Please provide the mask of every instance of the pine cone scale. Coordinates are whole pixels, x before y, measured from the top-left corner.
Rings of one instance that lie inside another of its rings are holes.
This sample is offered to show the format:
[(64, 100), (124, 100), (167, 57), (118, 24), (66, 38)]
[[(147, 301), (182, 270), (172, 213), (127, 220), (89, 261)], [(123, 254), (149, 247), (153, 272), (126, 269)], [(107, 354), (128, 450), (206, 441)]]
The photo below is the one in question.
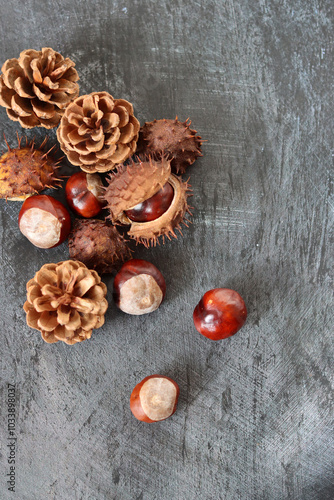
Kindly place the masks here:
[(115, 144), (119, 141), (121, 134), (120, 130), (118, 127), (110, 132), (106, 133), (105, 144), (106, 146), (117, 145)]
[(103, 148), (104, 144), (104, 137), (103, 137), (98, 141), (93, 140), (95, 139), (87, 140), (85, 143), (85, 145), (88, 151), (91, 152), (97, 152), (101, 150)]
[(26, 320), (29, 327), (30, 326), (31, 328), (38, 329), (38, 320), (40, 315), (35, 310), (28, 308), (28, 306), (27, 305), (24, 309), (27, 314)]
[[(85, 278), (81, 279), (79, 283), (76, 284), (73, 290), (73, 295), (74, 295), (81, 298), (82, 297), (89, 292), (89, 291), (92, 287), (95, 288), (94, 286), (95, 280), (93, 276), (86, 276)], [(103, 293), (100, 297), (102, 299), (103, 297)], [(100, 287), (97, 288), (100, 289)]]
[(43, 330), (48, 332), (52, 332), (58, 325), (57, 318), (57, 314), (56, 312), (48, 311), (43, 311), (40, 316), (37, 322), (39, 328)]
[(14, 112), (20, 117), (27, 117), (31, 115), (33, 111), (32, 108), (31, 102), (21, 97), (17, 94), (12, 95), (11, 103), (11, 107)]
[(54, 270), (44, 269), (42, 267), (43, 271), (43, 272), (38, 273), (36, 277), (36, 281), (38, 286), (40, 286), (42, 291), (44, 285), (58, 286), (57, 285), (57, 276), (55, 272), (52, 271)]
[(53, 118), (55, 114), (54, 106), (52, 104), (48, 103), (44, 103), (40, 101), (36, 100), (32, 100), (31, 102), (33, 110), (38, 118), (45, 119), (47, 120)]
[(104, 115), (104, 119), (102, 124), (104, 132), (105, 131), (106, 132), (112, 129), (113, 128), (118, 127), (120, 122), (120, 118), (119, 115), (113, 112), (109, 112)]
[(41, 296), (42, 297), (37, 297), (32, 303), (36, 311), (41, 313), (44, 311), (54, 311), (55, 309), (50, 302), (50, 298), (49, 297)]
[(3, 75), (1, 75), (0, 78), (0, 105), (6, 108), (10, 109), (11, 107), (11, 100), (16, 91), (13, 90), (8, 88), (5, 84), (3, 79)]
[(35, 97), (35, 95), (33, 91), (33, 86), (26, 78), (20, 77), (15, 80), (14, 85), (14, 89), (20, 97), (25, 98), (29, 98), (31, 99)]
[(27, 297), (29, 301), (30, 302), (32, 303), (36, 298), (41, 297), (41, 290), (39, 286), (38, 285), (34, 285), (29, 288), (28, 289), (28, 297)]
[(88, 331), (92, 330), (93, 328), (101, 326), (101, 324), (99, 324), (100, 318), (100, 316), (97, 316), (93, 314), (87, 314), (82, 318), (81, 319), (81, 326), (83, 330)]
[(70, 313), (69, 320), (67, 324), (66, 325), (66, 329), (71, 332), (76, 330), (80, 328), (81, 330), (81, 318), (78, 312), (78, 311), (72, 309)]
[(24, 76), (23, 72), (19, 65), (16, 64), (18, 63), (14, 63), (14, 66), (9, 68), (2, 76), (3, 76), (3, 80), (5, 84), (8, 88), (13, 89), (14, 87), (15, 80), (20, 77)]
[(61, 305), (57, 310), (57, 318), (59, 325), (63, 326), (68, 324), (68, 323), (70, 319), (70, 314), (71, 310), (69, 306)]

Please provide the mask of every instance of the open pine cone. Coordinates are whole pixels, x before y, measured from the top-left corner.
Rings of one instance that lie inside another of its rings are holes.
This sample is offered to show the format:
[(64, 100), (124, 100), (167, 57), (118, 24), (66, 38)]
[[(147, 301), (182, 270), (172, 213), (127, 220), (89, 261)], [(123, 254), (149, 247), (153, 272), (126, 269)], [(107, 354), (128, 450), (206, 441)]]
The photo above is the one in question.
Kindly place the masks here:
[(74, 165), (80, 166), (82, 170), (89, 173), (98, 172), (106, 172), (112, 170), (116, 164), (124, 161), (135, 152), (140, 128), (140, 124), (133, 114), (133, 105), (123, 99), (114, 99), (108, 92), (94, 92), (87, 95), (81, 96), (68, 106), (57, 131), (57, 136), (63, 151), (67, 156), (69, 161)]
[(27, 300), (24, 305), (24, 309), (27, 314), (27, 325), (40, 331), (43, 339), (49, 343), (54, 343), (60, 340), (71, 345), (90, 338), (94, 328), (98, 328), (104, 324), (104, 317), (108, 304), (105, 298), (107, 288), (95, 270), (90, 270), (81, 262), (68, 260), (57, 264), (45, 264), (27, 284)]
[(42, 51), (26, 50), (20, 53), (19, 59), (14, 58), (6, 61), (1, 68), (2, 74), (0, 78), (0, 104), (6, 108), (9, 118), (20, 123), (25, 128), (31, 128), (38, 126), (50, 129), (56, 127), (59, 123), (65, 107), (79, 94), (79, 86), (76, 82), (79, 78), (77, 72), (74, 68), (75, 64), (72, 60), (63, 56), (51, 48), (42, 48)]

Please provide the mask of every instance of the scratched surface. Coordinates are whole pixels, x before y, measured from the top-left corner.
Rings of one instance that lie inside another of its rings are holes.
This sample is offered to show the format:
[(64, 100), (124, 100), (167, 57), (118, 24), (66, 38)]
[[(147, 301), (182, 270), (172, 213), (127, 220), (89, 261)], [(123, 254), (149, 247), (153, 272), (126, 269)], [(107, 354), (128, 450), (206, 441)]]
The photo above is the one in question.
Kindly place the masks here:
[[(130, 100), (141, 123), (156, 118), (188, 117), (205, 140), (204, 156), (189, 169), (193, 190), (194, 222), (181, 239), (151, 250), (137, 249), (136, 256), (155, 262), (167, 280), (167, 299), (158, 311), (145, 317), (130, 317), (116, 310), (111, 300), (112, 278), (107, 278), (110, 303), (105, 326), (95, 333), (91, 340), (74, 347), (44, 344), (37, 332), (26, 327), (22, 305), (25, 300), (25, 284), (44, 263), (68, 259), (67, 245), (45, 252), (30, 245), (17, 229), (18, 203), (0, 202), (1, 276), (0, 299), (1, 323), (1, 416), (0, 498), (6, 500), (171, 500), (282, 500), (329, 500), (334, 498), (333, 407), (333, 158), (333, 31), (334, 9), (332, 0), (255, 0), (143, 1), (73, 0), (11, 2), (0, 0), (1, 64), (24, 49), (50, 46), (76, 61), (82, 93), (106, 90), (116, 97)], [(192, 323), (192, 310), (205, 290), (221, 286), (237, 289), (245, 299), (249, 312), (247, 323), (237, 336), (215, 344), (197, 334)], [(175, 378), (182, 389), (178, 409), (172, 419), (152, 425), (141, 424), (130, 415), (128, 400), (133, 386), (146, 375), (158, 372)], [(16, 493), (7, 491), (6, 476), (8, 472), (7, 383), (16, 384)], [(0, 132), (14, 145), (17, 127), (0, 108)], [(32, 130), (27, 137), (41, 137), (44, 131)], [(54, 143), (55, 132), (48, 133)]]

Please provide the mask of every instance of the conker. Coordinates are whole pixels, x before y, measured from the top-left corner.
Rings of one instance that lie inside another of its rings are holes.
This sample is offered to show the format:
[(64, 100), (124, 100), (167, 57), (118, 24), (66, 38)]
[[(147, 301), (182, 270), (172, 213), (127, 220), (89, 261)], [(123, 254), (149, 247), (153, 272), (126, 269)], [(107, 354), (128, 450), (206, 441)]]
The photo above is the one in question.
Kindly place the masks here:
[(137, 222), (147, 222), (152, 221), (158, 218), (167, 211), (171, 204), (174, 196), (174, 189), (168, 181), (157, 193), (150, 198), (138, 204), (131, 209), (124, 212), (128, 218), (132, 221)]
[(132, 259), (124, 264), (116, 276), (114, 282), (114, 288), (113, 295), (117, 306), (125, 313), (135, 315), (141, 315), (155, 311), (160, 305), (166, 293), (166, 286), (164, 278), (159, 270), (152, 263), (139, 259)]
[(160, 375), (152, 375), (143, 379), (140, 383), (136, 385), (132, 392), (130, 399), (130, 408), (133, 414), (138, 420), (150, 423), (165, 420), (175, 412), (179, 395), (179, 386), (175, 381), (168, 377)]
[(66, 240), (71, 228), (71, 221), (69, 212), (61, 202), (48, 195), (38, 195), (27, 198), (23, 204), (20, 211), (18, 220), (19, 228), (23, 235), (34, 245), (40, 248), (52, 248), (58, 246)]
[(74, 212), (85, 218), (89, 218), (94, 217), (99, 214), (104, 206), (100, 198), (103, 191), (103, 185), (100, 176), (97, 174), (90, 174), (83, 172), (77, 172), (68, 179), (65, 190), (67, 203)]
[(242, 327), (246, 320), (247, 314), (245, 303), (239, 293), (233, 290), (225, 288), (216, 288), (206, 292), (195, 308), (193, 314), (193, 318), (194, 324), (199, 333), (212, 340), (220, 340), (232, 336)]

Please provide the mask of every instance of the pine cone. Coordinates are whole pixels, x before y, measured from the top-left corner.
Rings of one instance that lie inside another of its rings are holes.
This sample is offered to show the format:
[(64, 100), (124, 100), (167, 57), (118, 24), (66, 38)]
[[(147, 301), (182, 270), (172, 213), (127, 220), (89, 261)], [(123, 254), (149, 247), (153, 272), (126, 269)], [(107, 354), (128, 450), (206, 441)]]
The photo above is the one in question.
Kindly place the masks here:
[(86, 220), (77, 219), (69, 238), (69, 250), (71, 259), (77, 259), (82, 262), (90, 269), (94, 269), (101, 274), (110, 273), (114, 271), (127, 260), (131, 259), (131, 252), (127, 244), (127, 242), (111, 224), (103, 221), (94, 219)]
[(112, 170), (116, 164), (124, 161), (135, 152), (140, 128), (140, 124), (133, 114), (133, 107), (128, 101), (121, 99), (114, 100), (108, 92), (95, 92), (88, 95), (81, 96), (68, 106), (57, 131), (57, 136), (63, 151), (67, 156), (69, 161), (74, 165), (80, 166), (82, 170), (89, 173), (98, 172), (106, 172)]
[(104, 324), (104, 314), (107, 310), (108, 304), (105, 298), (107, 288), (99, 276), (94, 270), (90, 270), (82, 263), (69, 260), (55, 264), (45, 264), (27, 284), (27, 300), (24, 305), (24, 309), (27, 314), (27, 325), (40, 331), (43, 339), (49, 343), (54, 343), (60, 340), (71, 345), (90, 338), (94, 328), (98, 328)]
[(196, 159), (202, 155), (201, 150), (202, 140), (200, 136), (196, 135), (196, 130), (190, 129), (191, 121), (179, 122), (176, 116), (176, 120), (167, 119), (155, 120), (151, 122), (146, 122), (140, 131), (140, 136), (137, 150), (137, 154), (144, 155), (152, 155), (158, 159), (164, 156), (170, 157), (172, 171), (178, 174), (183, 174), (189, 165), (193, 164)]
[(51, 48), (42, 48), (42, 51), (26, 50), (20, 53), (20, 57), (7, 60), (1, 68), (2, 74), (0, 78), (0, 105), (4, 106), (10, 119), (17, 121), (25, 128), (31, 128), (38, 126), (50, 129), (56, 127), (59, 123), (65, 107), (79, 94), (79, 86), (76, 82), (79, 78), (77, 72), (74, 68), (75, 64), (72, 60), (63, 56)]

